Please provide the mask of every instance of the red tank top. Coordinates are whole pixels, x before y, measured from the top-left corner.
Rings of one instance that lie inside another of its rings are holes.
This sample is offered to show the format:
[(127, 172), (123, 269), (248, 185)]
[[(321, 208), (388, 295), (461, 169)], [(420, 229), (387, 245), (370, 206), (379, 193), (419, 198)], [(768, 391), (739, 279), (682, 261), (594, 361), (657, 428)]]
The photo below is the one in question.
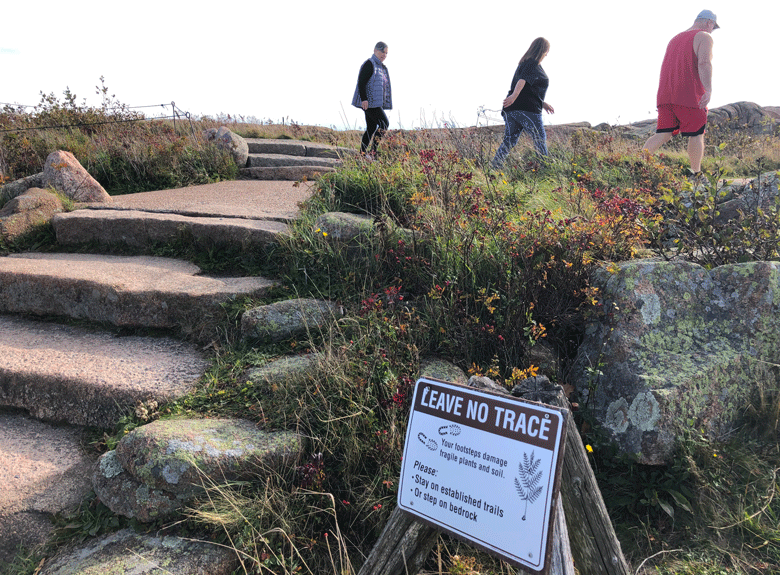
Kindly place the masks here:
[(704, 94), (705, 90), (698, 73), (698, 60), (693, 48), (694, 37), (703, 30), (696, 29), (683, 32), (677, 35), (669, 42), (661, 68), (660, 81), (657, 96), (657, 105), (672, 104), (694, 108), (698, 108), (698, 102)]

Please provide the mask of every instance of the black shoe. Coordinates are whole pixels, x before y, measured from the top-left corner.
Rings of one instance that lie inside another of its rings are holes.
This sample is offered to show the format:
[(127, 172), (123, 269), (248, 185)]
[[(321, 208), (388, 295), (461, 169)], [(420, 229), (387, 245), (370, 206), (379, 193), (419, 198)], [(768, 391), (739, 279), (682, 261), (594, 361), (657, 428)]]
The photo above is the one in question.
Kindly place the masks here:
[(702, 171), (694, 172), (689, 167), (686, 171), (686, 176), (689, 181), (694, 185), (706, 185), (710, 183), (706, 174)]

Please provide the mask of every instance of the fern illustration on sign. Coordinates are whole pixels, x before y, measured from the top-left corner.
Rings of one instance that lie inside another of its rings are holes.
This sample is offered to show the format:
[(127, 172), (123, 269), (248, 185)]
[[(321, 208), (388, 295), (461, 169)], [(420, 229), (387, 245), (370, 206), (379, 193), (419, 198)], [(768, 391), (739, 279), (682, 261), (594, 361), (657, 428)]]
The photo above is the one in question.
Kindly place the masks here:
[(523, 459), (518, 465), (520, 478), (516, 477), (514, 481), (517, 492), (520, 498), (525, 501), (525, 508), (522, 520), (526, 521), (527, 508), (529, 503), (534, 503), (541, 494), (543, 490), (543, 486), (538, 484), (542, 477), (543, 473), (539, 468), (541, 461), (540, 459), (534, 459), (534, 451), (529, 458), (527, 453), (523, 453)]

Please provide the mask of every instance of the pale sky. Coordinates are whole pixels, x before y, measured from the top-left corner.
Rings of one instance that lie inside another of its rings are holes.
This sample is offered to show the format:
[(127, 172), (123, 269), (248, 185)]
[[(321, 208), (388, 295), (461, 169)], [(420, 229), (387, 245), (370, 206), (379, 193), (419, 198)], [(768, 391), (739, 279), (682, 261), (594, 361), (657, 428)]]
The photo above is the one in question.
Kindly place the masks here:
[[(390, 45), (387, 61), (393, 88), (394, 109), (388, 113), (392, 128), (436, 127), (447, 121), (464, 127), (477, 124), (479, 108), (487, 108), (493, 123), (501, 123), (498, 113), (518, 61), (534, 38), (545, 36), (552, 48), (543, 65), (551, 81), (546, 100), (557, 113), (543, 116), (547, 124), (578, 122), (622, 124), (655, 118), (655, 96), (661, 60), (670, 37), (689, 27), (702, 8), (716, 12), (721, 29), (714, 31), (713, 108), (742, 100), (780, 107), (780, 77), (777, 73), (780, 2), (659, 0), (651, 2), (551, 0), (529, 3), (489, 0), (466, 2), (430, 0), (396, 0), (387, 2), (344, 0), (263, 0), (201, 3), (166, 0), (118, 2), (88, 0), (23, 2), (7, 0), (0, 11), (0, 103), (37, 104), (40, 91), (61, 96), (66, 87), (93, 106), (101, 103), (95, 89), (102, 74), (111, 93), (130, 107), (176, 102), (177, 107), (194, 115), (229, 115), (334, 127), (365, 128), (363, 112), (350, 105), (359, 68), (380, 40)], [(162, 107), (143, 110), (148, 115), (166, 111)]]

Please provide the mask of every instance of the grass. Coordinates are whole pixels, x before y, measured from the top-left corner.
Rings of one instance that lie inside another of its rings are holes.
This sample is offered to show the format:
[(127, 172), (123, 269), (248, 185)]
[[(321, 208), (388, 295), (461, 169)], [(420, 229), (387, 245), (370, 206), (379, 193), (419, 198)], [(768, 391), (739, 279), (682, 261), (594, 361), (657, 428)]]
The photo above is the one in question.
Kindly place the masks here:
[[(275, 344), (241, 341), (236, 323), (243, 308), (265, 302), (236, 302), (227, 308), (209, 346), (214, 362), (195, 392), (183, 400), (160, 408), (160, 416), (242, 416), (271, 429), (293, 429), (308, 438), (307, 454), (296, 468), (248, 482), (212, 486), (176, 525), (156, 524), (151, 529), (183, 530), (234, 547), (241, 558), (240, 573), (355, 573), (375, 542), (395, 504), (410, 392), (424, 357), (445, 357), (470, 374), (487, 375), (506, 387), (538, 372), (567, 385), (568, 367), (582, 337), (585, 318), (597, 312), (599, 295), (587, 281), (593, 266), (637, 257), (659, 247), (669, 222), (694, 221), (708, 203), (703, 199), (691, 215), (667, 196), (683, 190), (684, 153), (672, 149), (653, 158), (639, 152), (640, 143), (612, 132), (577, 131), (550, 138), (551, 158), (541, 162), (527, 141), (520, 143), (501, 172), (485, 170), (499, 137), (494, 129), (448, 128), (390, 133), (380, 146), (381, 154), (371, 163), (357, 159), (318, 181), (318, 192), (304, 207), (289, 236), (265, 254), (251, 254), (195, 245), (186, 238), (154, 249), (158, 254), (188, 258), (214, 273), (274, 274), (285, 286), (266, 301), (292, 297), (324, 297), (339, 301), (349, 312), (318, 333)], [(780, 500), (776, 495), (780, 465), (777, 390), (761, 388), (735, 435), (718, 442), (694, 432), (680, 441), (672, 464), (649, 468), (615, 452), (583, 408), (576, 417), (628, 561), (646, 573), (780, 573)], [(712, 135), (704, 167), (718, 179), (780, 168), (778, 137), (756, 139), (725, 132)], [(511, 573), (509, 566), (444, 536), (424, 568), (427, 573)], [(315, 226), (317, 216), (330, 211), (351, 211), (371, 217), (377, 236), (348, 253)], [(357, 147), (360, 134), (293, 125), (247, 125), (234, 119), (231, 129), (247, 137), (289, 137)], [(306, 377), (271, 386), (246, 379), (247, 370), (300, 351), (317, 353), (318, 364)], [(161, 126), (135, 131), (125, 149), (133, 150), (153, 134), (161, 139), (160, 148), (187, 158), (192, 141)], [(116, 528), (105, 510), (91, 503), (62, 535), (67, 538)], [(96, 437), (96, 448), (103, 450), (143, 419), (132, 413), (112, 435)], [(769, 217), (741, 235), (743, 258), (772, 221)], [(32, 573), (38, 557), (24, 553), (7, 573)], [(561, 358), (547, 371), (532, 362), (542, 346)], [(73, 132), (72, 148), (92, 149), (94, 137)], [(699, 227), (688, 237), (713, 238)]]

